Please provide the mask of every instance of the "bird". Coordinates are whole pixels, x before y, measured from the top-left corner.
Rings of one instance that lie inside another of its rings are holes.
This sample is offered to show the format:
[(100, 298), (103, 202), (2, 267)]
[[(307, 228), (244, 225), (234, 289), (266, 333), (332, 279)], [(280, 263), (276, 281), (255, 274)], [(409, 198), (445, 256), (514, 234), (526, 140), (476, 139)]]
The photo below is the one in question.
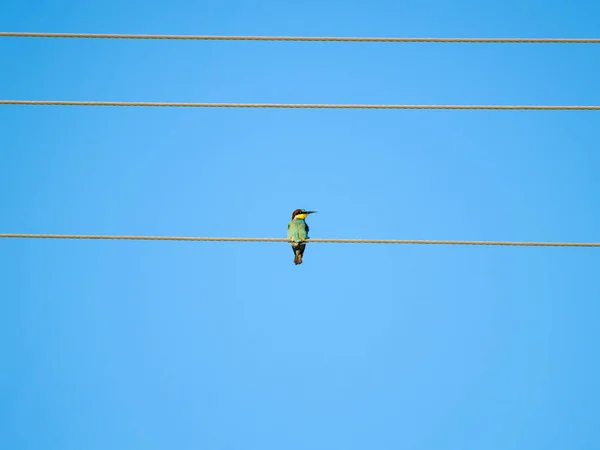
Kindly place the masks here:
[(292, 219), (289, 223), (287, 232), (288, 238), (291, 242), (292, 247), (294, 254), (294, 264), (297, 265), (302, 264), (302, 260), (306, 245), (306, 241), (308, 238), (309, 227), (305, 220), (308, 215), (316, 213), (318, 211), (307, 211), (303, 209), (295, 209), (292, 214)]

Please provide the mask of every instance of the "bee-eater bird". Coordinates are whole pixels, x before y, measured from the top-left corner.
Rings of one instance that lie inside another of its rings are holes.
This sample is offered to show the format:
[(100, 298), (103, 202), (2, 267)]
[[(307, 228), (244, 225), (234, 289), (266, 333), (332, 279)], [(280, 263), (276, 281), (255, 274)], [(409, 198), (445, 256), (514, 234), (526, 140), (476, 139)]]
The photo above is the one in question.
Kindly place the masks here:
[(309, 227), (305, 221), (306, 217), (310, 214), (316, 213), (316, 211), (307, 211), (303, 209), (295, 209), (292, 214), (292, 220), (289, 222), (287, 235), (291, 243), (294, 254), (294, 263), (297, 265), (302, 263), (302, 259), (305, 249), (306, 244), (305, 242), (308, 238)]

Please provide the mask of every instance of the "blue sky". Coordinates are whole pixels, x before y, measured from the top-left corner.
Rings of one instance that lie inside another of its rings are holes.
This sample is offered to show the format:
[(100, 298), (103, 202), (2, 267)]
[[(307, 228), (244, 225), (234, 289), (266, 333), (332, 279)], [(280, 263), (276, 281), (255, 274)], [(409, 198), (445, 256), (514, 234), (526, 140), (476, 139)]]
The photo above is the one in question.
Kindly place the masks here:
[[(296, 267), (287, 244), (31, 240), (0, 240), (0, 288), (0, 438), (8, 449), (203, 449), (218, 450), (419, 449), (424, 450), (595, 449), (600, 446), (598, 427), (599, 253), (594, 249), (308, 244), (303, 265)], [(308, 220), (313, 238), (330, 238), (600, 241), (597, 199), (600, 193), (597, 112), (242, 110), (37, 107), (0, 107), (0, 232), (212, 236), (284, 237), (291, 212), (298, 207), (320, 211)], [(600, 104), (600, 47), (591, 45), (491, 45), (198, 42), (5, 39), (0, 39), (0, 99), (231, 102), (481, 104)], [(3, 2), (0, 6), (1, 31), (271, 35), (489, 37), (598, 37), (598, 7), (582, 1), (428, 2), (195, 2), (189, 1)]]

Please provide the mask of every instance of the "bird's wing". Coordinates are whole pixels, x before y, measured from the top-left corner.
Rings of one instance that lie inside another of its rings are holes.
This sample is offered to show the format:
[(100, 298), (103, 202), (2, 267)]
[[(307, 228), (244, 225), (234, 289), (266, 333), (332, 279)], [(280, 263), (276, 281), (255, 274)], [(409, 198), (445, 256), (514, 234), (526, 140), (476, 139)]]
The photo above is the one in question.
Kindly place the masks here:
[(297, 233), (300, 241), (304, 241), (307, 239), (307, 235), (308, 227), (305, 222), (297, 227), (298, 228), (298, 232)]

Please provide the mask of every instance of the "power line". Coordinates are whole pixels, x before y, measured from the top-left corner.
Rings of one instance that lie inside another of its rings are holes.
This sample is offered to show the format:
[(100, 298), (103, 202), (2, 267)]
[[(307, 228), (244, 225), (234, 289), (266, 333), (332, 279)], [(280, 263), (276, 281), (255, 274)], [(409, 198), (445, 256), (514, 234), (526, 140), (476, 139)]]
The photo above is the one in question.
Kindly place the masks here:
[(41, 100), (0, 100), (0, 105), (56, 106), (82, 106), (125, 107), (183, 107), (206, 108), (259, 108), (282, 109), (374, 109), (397, 110), (403, 109), (408, 110), (570, 110), (600, 110), (600, 105), (468, 105), (423, 105), (381, 104), (299, 104), (277, 103), (223, 103), (147, 102), (99, 101), (75, 101)]
[(190, 40), (243, 41), (285, 41), (308, 42), (350, 42), (373, 43), (531, 43), (546, 44), (550, 43), (557, 44), (600, 44), (600, 38), (437, 38), (415, 37), (320, 37), (294, 36), (230, 36), (208, 35), (173, 35), (151, 34), (116, 34), (94, 33), (54, 33), (32, 32), (0, 32), (0, 37), (58, 38), (129, 39)]
[[(448, 240), (417, 240), (363, 239), (320, 239), (308, 239), (306, 243), (330, 243), (353, 244), (417, 244), (440, 245), (457, 245), (502, 246), (547, 247), (600, 247), (600, 243), (553, 242), (541, 242), (493, 241), (470, 241)], [(260, 238), (238, 237), (191, 237), (169, 236), (144, 236), (122, 235), (73, 235), (51, 234), (0, 234), (0, 238), (25, 238), (48, 239), (83, 239), (106, 240), (184, 241), (221, 242), (281, 242), (290, 243), (287, 238)]]

